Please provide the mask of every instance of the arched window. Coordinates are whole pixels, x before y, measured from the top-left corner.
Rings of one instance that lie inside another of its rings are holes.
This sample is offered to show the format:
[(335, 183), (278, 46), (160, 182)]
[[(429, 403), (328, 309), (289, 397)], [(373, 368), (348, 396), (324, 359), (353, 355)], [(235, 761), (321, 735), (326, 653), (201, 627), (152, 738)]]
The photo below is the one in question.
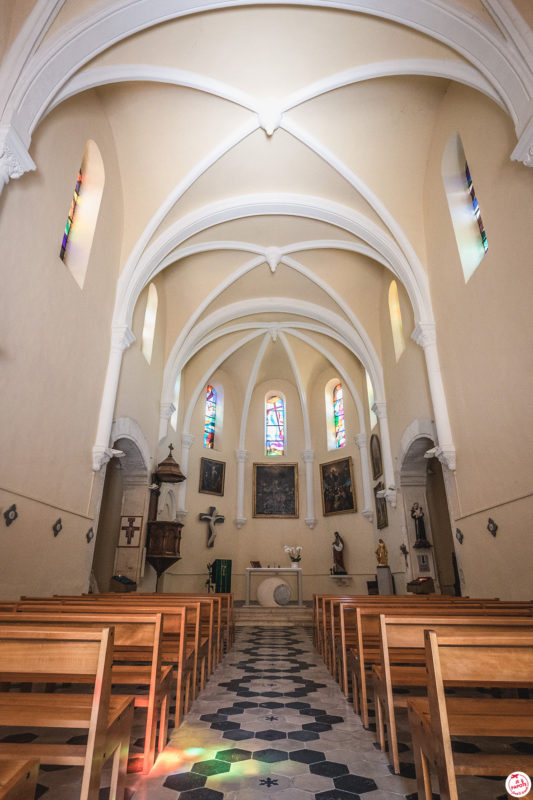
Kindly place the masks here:
[(266, 396), (265, 403), (265, 455), (284, 455), (285, 451), (285, 401), (283, 397), (275, 393), (270, 393)]
[(77, 178), (60, 250), (60, 257), (68, 267), (78, 285), (82, 288), (85, 280), (98, 214), (105, 181), (105, 174), (103, 162), (99, 149), (94, 141), (88, 140)]
[(335, 436), (335, 446), (339, 448), (344, 446), (346, 442), (346, 436), (344, 416), (344, 407), (342, 386), (340, 382), (333, 387), (333, 412)]
[(464, 150), (461, 138), (458, 133), (454, 133), (449, 139), (445, 148), (442, 161), (442, 176), (455, 235), (465, 280), (467, 282), (479, 265), (488, 249), (488, 243), (479, 205)]
[(403, 331), (402, 318), (397, 285), (395, 279), (390, 283), (388, 299), (391, 324), (396, 361), (398, 361), (405, 349), (405, 341)]
[(377, 416), (373, 410), (373, 406), (375, 401), (374, 394), (373, 386), (369, 375), (366, 370), (366, 382), (369, 407), (370, 427), (371, 431), (377, 424)]
[(215, 431), (217, 407), (217, 393), (212, 385), (208, 385), (206, 391), (205, 413), (204, 424), (204, 447), (212, 449), (214, 446)]
[(153, 283), (149, 285), (142, 336), (142, 353), (150, 365), (152, 355), (158, 304), (158, 297), (155, 285)]

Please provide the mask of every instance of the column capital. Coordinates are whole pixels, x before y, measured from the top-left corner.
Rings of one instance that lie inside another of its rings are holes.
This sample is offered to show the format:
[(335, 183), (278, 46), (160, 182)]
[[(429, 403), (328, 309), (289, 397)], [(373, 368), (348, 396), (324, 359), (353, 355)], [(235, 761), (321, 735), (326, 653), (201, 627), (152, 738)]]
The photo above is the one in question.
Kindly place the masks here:
[(93, 471), (97, 472), (104, 466), (114, 457), (120, 458), (125, 456), (123, 451), (100, 445), (95, 445), (92, 450), (93, 460)]
[(112, 351), (123, 353), (136, 339), (136, 338), (128, 325), (116, 325), (112, 327), (111, 346)]
[(240, 450), (240, 449), (235, 451), (237, 463), (244, 463), (247, 461), (248, 457), (249, 454), (247, 450)]
[(186, 433), (182, 433), (181, 440), (182, 448), (189, 450), (193, 444), (195, 440), (194, 434)]
[(436, 325), (433, 323), (424, 323), (418, 322), (415, 327), (411, 335), (411, 337), (417, 344), (423, 348), (436, 344)]
[(171, 402), (162, 402), (160, 405), (160, 418), (168, 421), (176, 410), (175, 405)]
[(368, 444), (368, 438), (366, 433), (359, 433), (354, 436), (354, 440), (356, 444), (360, 450), (366, 448)]
[(372, 409), (380, 421), (387, 418), (387, 406), (385, 402), (373, 402)]
[(368, 508), (366, 508), (362, 510), (362, 514), (368, 521), (372, 523), (374, 518), (374, 515), (372, 509)]
[(533, 167), (533, 116), (524, 129), (511, 155), (511, 160), (520, 161), (527, 167)]
[(247, 520), (246, 517), (242, 516), (237, 516), (234, 522), (237, 528), (240, 529), (244, 526)]
[(309, 449), (307, 450), (302, 451), (301, 455), (304, 462), (305, 463), (313, 463), (315, 458), (315, 454), (314, 450)]
[(311, 530), (315, 527), (317, 523), (317, 519), (314, 517), (306, 517), (305, 519), (305, 523)]
[(0, 194), (3, 187), (11, 179), (15, 179), (21, 177), (25, 172), (35, 170), (36, 166), (29, 154), (20, 137), (13, 126), (9, 125), (2, 125), (0, 128)]

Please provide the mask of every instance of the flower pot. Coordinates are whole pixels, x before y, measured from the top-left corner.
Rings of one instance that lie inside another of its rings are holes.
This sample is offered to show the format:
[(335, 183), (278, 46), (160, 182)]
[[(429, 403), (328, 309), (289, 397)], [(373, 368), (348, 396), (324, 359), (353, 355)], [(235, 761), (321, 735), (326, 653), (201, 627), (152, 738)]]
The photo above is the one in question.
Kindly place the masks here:
[(299, 562), (295, 561), (292, 561), (291, 566), (293, 568), (299, 568)]

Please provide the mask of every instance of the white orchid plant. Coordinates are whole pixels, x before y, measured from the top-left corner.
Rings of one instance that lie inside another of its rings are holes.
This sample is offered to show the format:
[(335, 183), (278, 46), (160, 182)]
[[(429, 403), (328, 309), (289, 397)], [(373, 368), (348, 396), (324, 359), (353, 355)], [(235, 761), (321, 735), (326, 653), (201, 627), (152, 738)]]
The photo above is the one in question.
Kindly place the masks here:
[(284, 550), (289, 556), (292, 562), (299, 562), (302, 557), (302, 547), (298, 545), (299, 546), (284, 546)]

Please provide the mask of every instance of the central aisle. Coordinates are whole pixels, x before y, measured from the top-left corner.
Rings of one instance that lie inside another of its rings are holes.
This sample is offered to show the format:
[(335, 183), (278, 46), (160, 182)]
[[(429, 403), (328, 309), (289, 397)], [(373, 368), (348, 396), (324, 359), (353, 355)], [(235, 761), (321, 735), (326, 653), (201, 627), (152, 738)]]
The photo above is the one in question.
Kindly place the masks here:
[(314, 650), (310, 634), (303, 628), (238, 628), (236, 643), (212, 677), (180, 728), (174, 732), (164, 753), (160, 756), (150, 777), (142, 782), (135, 794), (135, 800), (320, 800), (355, 800), (359, 797), (375, 800), (397, 800), (416, 792), (415, 780), (390, 774), (386, 757), (374, 745), (374, 733), (365, 730)]

